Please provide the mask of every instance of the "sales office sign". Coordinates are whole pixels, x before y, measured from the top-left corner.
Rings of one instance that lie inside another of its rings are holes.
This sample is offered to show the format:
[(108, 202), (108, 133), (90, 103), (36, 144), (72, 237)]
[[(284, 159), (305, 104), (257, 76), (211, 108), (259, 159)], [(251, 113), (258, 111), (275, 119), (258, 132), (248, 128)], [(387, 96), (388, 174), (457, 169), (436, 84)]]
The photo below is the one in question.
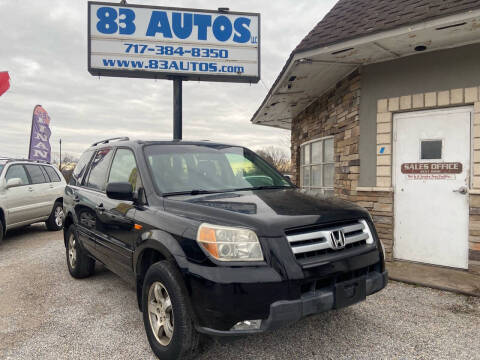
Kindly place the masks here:
[(401, 172), (406, 175), (408, 180), (453, 180), (456, 178), (455, 174), (461, 174), (463, 170), (463, 164), (459, 162), (434, 162), (432, 163), (405, 163), (401, 165)]
[(242, 13), (226, 11), (215, 11), (132, 5), (119, 5), (118, 3), (88, 2), (88, 63), (89, 71), (92, 75), (133, 77), (163, 79), (179, 76), (186, 80), (227, 81), (257, 83), (260, 78), (260, 15), (255, 13)]

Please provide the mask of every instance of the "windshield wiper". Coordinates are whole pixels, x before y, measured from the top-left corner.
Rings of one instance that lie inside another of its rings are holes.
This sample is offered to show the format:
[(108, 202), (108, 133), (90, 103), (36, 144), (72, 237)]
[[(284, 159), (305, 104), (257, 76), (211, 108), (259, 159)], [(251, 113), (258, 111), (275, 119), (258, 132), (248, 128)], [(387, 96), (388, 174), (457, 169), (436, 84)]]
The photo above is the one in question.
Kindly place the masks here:
[(256, 190), (275, 189), (291, 188), (295, 188), (293, 186), (287, 185), (280, 185), (276, 186), (272, 185), (266, 185), (262, 186), (252, 187), (244, 188), (240, 188), (232, 190), (233, 191), (239, 191)]
[(162, 197), (176, 196), (179, 195), (191, 195), (210, 194), (219, 193), (223, 191), (214, 191), (199, 189), (194, 189), (192, 190), (175, 192), (171, 192), (162, 194)]

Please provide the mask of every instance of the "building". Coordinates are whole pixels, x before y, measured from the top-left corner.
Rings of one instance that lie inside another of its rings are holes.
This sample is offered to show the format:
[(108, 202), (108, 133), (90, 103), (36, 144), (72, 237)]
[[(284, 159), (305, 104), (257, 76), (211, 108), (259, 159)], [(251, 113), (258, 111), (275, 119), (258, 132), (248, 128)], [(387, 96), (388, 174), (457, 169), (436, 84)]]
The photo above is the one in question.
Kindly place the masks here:
[(458, 0), (340, 0), (294, 50), (260, 107), (252, 118), (252, 123), (291, 130), (291, 149), (296, 181), (299, 186), (328, 195), (333, 194), (364, 206), (371, 212), (379, 234), (386, 248), (387, 260), (397, 259), (480, 272), (480, 1)]

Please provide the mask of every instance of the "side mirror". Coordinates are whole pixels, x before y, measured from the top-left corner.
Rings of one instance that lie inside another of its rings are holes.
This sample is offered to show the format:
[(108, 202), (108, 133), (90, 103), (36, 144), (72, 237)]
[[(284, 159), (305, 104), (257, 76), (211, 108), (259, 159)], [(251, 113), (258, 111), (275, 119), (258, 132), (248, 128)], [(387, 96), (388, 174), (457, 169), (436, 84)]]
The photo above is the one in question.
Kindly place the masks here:
[(134, 201), (133, 188), (131, 184), (127, 182), (119, 182), (115, 183), (108, 183), (106, 189), (106, 191), (107, 197), (115, 200)]
[(284, 174), (283, 177), (290, 182), (292, 182), (292, 176), (287, 174)]
[(7, 190), (9, 188), (21, 186), (23, 185), (23, 181), (19, 178), (12, 178), (7, 181), (6, 186)]

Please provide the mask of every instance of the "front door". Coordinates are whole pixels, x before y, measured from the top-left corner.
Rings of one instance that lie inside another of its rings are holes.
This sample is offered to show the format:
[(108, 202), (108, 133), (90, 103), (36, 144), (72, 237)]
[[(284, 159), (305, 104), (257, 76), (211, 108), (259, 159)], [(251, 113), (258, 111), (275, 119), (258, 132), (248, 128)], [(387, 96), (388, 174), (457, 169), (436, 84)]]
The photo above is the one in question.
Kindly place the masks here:
[(393, 174), (395, 196), (394, 257), (399, 259), (458, 268), (468, 269), (468, 246), (469, 204), (468, 191), (470, 183), (471, 115), (472, 108), (464, 108), (424, 111), (397, 114), (394, 118), (394, 169)]

